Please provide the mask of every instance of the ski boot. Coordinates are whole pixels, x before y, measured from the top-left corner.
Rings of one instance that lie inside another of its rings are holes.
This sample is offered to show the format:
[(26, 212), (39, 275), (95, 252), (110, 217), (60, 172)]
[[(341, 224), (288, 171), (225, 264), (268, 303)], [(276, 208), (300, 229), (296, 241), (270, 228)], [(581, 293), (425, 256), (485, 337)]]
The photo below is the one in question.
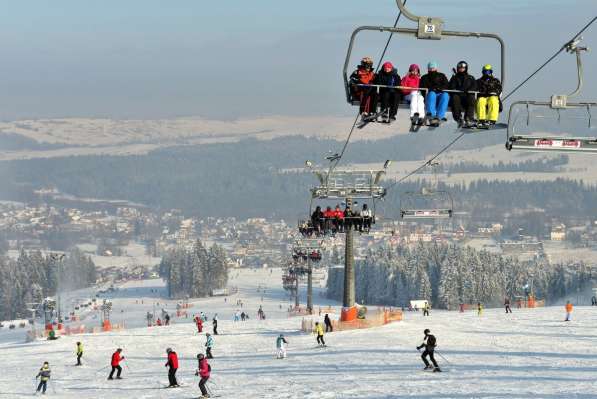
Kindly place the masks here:
[(433, 369), (433, 366), (429, 365), (426, 365), (423, 370), (424, 370), (424, 371)]
[(419, 118), (419, 113), (415, 113), (410, 119), (413, 126), (415, 126), (419, 124), (420, 116)]
[(439, 367), (435, 367), (433, 370), (433, 372), (442, 372), (442, 371)]

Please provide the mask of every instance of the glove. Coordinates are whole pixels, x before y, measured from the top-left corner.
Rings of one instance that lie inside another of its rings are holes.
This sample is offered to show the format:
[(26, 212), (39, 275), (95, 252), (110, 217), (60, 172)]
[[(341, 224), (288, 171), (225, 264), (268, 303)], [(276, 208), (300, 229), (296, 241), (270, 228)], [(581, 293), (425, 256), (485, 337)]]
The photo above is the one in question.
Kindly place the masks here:
[(417, 346), (416, 349), (419, 350), (421, 349), (421, 346)]

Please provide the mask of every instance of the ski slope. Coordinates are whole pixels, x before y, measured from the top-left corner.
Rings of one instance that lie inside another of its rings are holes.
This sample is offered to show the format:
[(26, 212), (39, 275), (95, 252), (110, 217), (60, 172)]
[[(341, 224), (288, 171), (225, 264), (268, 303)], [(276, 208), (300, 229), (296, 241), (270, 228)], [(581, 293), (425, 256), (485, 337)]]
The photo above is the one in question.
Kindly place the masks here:
[[(243, 270), (234, 274), (231, 284), (239, 287), (239, 295), (196, 300), (191, 312), (205, 311), (210, 318), (217, 311), (220, 322), (213, 351), (211, 388), (214, 394), (226, 398), (428, 398), (597, 398), (597, 308), (576, 307), (572, 322), (565, 323), (563, 307), (521, 310), (507, 316), (502, 309), (489, 309), (480, 317), (474, 312), (432, 311), (430, 318), (416, 312), (405, 312), (404, 321), (378, 328), (326, 334), (327, 348), (317, 348), (314, 335), (299, 333), (300, 317), (288, 318), (285, 311), (288, 301), (281, 287), (280, 270)], [(60, 398), (198, 398), (195, 355), (204, 348), (205, 335), (198, 335), (190, 319), (174, 319), (175, 324), (165, 327), (144, 327), (146, 313), (157, 300), (171, 310), (176, 302), (157, 298), (165, 292), (161, 279), (125, 283), (114, 296), (114, 318), (126, 319), (128, 328), (119, 332), (63, 337), (56, 341), (23, 342), (14, 331), (9, 335), (0, 335), (0, 352), (4, 367), (0, 380), (0, 398), (21, 398), (33, 395), (35, 384), (34, 377), (43, 361), (50, 361), (53, 379), (46, 396)], [(421, 360), (415, 347), (421, 343), (424, 328), (429, 328), (438, 338), (438, 350), (449, 362), (435, 355), (444, 373), (423, 372)], [(166, 347), (172, 347), (180, 357), (179, 381), (185, 386), (177, 389), (161, 389), (167, 382)], [(110, 356), (117, 347), (122, 347), (127, 360), (123, 370), (123, 380), (106, 381)], [(289, 341), (288, 359), (274, 359), (275, 337), (283, 332)], [(242, 299), (252, 318), (245, 322), (232, 322), (237, 297)], [(75, 367), (75, 343), (79, 339), (86, 346), (82, 367)], [(332, 303), (320, 297), (321, 290), (315, 289), (315, 305)], [(261, 303), (268, 320), (256, 320), (256, 311)], [(266, 287), (266, 292), (257, 292), (257, 286)]]

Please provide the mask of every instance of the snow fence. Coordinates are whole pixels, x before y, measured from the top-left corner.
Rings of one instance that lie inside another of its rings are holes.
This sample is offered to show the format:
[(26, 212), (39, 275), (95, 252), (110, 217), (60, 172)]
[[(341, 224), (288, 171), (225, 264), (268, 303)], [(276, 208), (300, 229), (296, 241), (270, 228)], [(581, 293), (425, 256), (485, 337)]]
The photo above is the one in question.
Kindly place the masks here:
[[(381, 326), (393, 322), (402, 320), (402, 311), (393, 309), (383, 308), (379, 308), (375, 311), (366, 313), (366, 317), (361, 319), (360, 318), (350, 321), (346, 321), (332, 320), (332, 324), (334, 331), (339, 331), (370, 328)], [(301, 321), (301, 331), (308, 333), (314, 332), (315, 326), (315, 320), (323, 324), (323, 320), (317, 320), (310, 318), (303, 318)]]

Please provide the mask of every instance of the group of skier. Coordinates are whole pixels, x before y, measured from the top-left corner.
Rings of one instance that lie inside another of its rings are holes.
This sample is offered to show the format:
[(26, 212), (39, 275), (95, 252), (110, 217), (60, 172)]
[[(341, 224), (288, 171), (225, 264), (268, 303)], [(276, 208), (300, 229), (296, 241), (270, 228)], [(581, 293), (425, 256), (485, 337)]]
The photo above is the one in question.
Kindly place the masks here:
[(327, 235), (329, 234), (333, 235), (354, 229), (356, 231), (368, 233), (374, 220), (372, 211), (367, 204), (363, 204), (360, 210), (348, 205), (346, 205), (343, 211), (338, 203), (335, 208), (328, 206), (323, 211), (321, 206), (317, 206), (311, 215), (309, 220), (304, 221), (299, 227), (299, 232), (306, 237)]
[[(426, 119), (433, 126), (438, 126), (441, 121), (447, 121), (446, 114), (451, 102), (453, 119), (461, 126), (467, 128), (477, 127), (488, 128), (497, 122), (501, 108), (500, 95), (503, 89), (500, 80), (493, 76), (493, 68), (489, 64), (482, 66), (482, 75), (478, 80), (468, 73), (469, 66), (466, 61), (460, 61), (453, 70), (453, 74), (449, 81), (445, 74), (439, 71), (439, 64), (433, 60), (427, 64), (427, 74), (422, 75), (418, 64), (410, 65), (408, 72), (402, 79), (391, 62), (385, 62), (377, 73), (373, 70), (373, 59), (365, 56), (350, 78), (352, 98), (360, 101), (360, 112), (363, 118), (377, 117), (381, 113), (382, 122), (388, 123), (396, 119), (398, 104), (403, 101), (410, 105), (410, 116), (412, 125), (422, 125)], [(381, 112), (376, 112), (379, 104)]]

